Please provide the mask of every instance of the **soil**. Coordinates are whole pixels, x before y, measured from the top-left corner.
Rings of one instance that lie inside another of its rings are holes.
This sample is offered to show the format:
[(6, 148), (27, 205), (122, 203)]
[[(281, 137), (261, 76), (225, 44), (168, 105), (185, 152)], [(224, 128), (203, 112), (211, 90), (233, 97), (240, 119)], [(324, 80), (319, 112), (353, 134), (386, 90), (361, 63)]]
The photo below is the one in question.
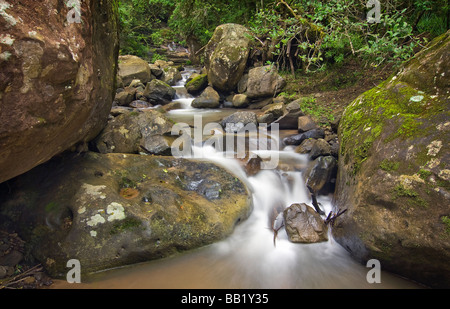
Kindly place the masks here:
[(324, 71), (308, 74), (295, 76), (291, 75), (284, 76), (287, 82), (287, 87), (283, 90), (288, 93), (296, 93), (296, 97), (313, 96), (316, 100), (316, 104), (321, 106), (328, 110), (332, 110), (333, 115), (337, 117), (341, 115), (347, 105), (348, 105), (361, 94), (377, 85), (386, 79), (393, 73), (395, 69), (392, 64), (384, 64), (383, 66), (375, 67), (368, 66), (355, 59), (349, 59), (342, 64), (336, 65)]

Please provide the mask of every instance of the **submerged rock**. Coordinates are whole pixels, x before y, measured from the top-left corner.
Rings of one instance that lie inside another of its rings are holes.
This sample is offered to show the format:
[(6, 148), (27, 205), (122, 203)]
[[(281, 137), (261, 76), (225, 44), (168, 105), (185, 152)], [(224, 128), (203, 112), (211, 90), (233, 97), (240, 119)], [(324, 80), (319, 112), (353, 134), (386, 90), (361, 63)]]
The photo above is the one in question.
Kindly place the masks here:
[(101, 154), (89, 152), (82, 156), (60, 158), (43, 165), (16, 179), (10, 195), (2, 201), (2, 223), (14, 221), (28, 245), (31, 253), (53, 277), (65, 277), (67, 272), (67, 260), (79, 259), (83, 274), (169, 256), (178, 252), (197, 248), (222, 239), (231, 234), (236, 224), (246, 219), (251, 211), (251, 198), (245, 185), (237, 178), (214, 163), (165, 157), (122, 154)]
[(284, 210), (283, 214), (284, 216), (285, 229), (287, 233), (289, 240), (296, 243), (312, 243), (326, 241), (328, 240), (328, 229), (320, 215), (311, 207), (304, 203), (299, 204), (293, 204)]

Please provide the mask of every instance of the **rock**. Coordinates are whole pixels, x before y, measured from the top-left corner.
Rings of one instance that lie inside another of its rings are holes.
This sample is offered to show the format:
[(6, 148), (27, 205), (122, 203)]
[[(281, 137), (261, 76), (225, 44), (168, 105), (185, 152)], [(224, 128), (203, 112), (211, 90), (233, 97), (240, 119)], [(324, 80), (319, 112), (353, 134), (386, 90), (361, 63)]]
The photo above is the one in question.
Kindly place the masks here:
[(162, 81), (171, 86), (174, 86), (178, 81), (182, 79), (182, 76), (178, 68), (171, 66), (170, 66), (163, 69), (164, 75), (163, 73)]
[(236, 24), (223, 24), (216, 28), (212, 37), (205, 48), (205, 58), (208, 75), (208, 79), (212, 86), (222, 92), (229, 92), (235, 89), (243, 74), (248, 58), (250, 47), (250, 38), (248, 35), (248, 30), (243, 26)]
[(323, 139), (320, 138), (316, 140), (316, 141), (313, 145), (310, 152), (310, 159), (313, 160), (320, 156), (327, 156), (331, 155), (331, 147), (328, 142), (327, 142)]
[(13, 275), (15, 270), (14, 267), (0, 265), (0, 279), (1, 279), (12, 276)]
[[(185, 88), (186, 88), (188, 93), (192, 94), (196, 94), (202, 92), (208, 85), (208, 78), (206, 74), (198, 74), (192, 78), (188, 79), (186, 83)], [(195, 72), (193, 75), (196, 74)]]
[[(67, 261), (75, 258), (80, 261), (82, 274), (167, 257), (180, 252), (201, 247), (223, 239), (232, 233), (237, 223), (245, 220), (252, 210), (251, 196), (244, 183), (224, 169), (212, 163), (198, 160), (175, 159), (170, 157), (148, 156), (125, 154), (101, 154), (88, 152), (81, 156), (74, 156), (55, 159), (16, 179), (18, 185), (2, 203), (2, 209), (8, 209), (9, 219), (16, 220), (19, 231), (30, 246), (30, 254), (41, 263), (52, 277), (65, 279), (67, 272)], [(23, 203), (22, 196), (27, 196), (31, 209)]]
[(111, 115), (115, 117), (125, 113), (129, 113), (129, 112), (133, 111), (133, 108), (129, 107), (121, 106), (113, 106), (110, 112)]
[(264, 123), (269, 124), (271, 123), (276, 119), (272, 116), (274, 115), (270, 113), (268, 114), (263, 114), (258, 116), (257, 118), (257, 122), (260, 123)]
[(158, 65), (154, 64), (149, 64), (149, 66), (152, 76), (153, 74), (156, 78), (160, 79), (160, 78), (163, 74), (164, 73), (163, 69), (161, 69)]
[(275, 66), (267, 65), (269, 66), (258, 67), (250, 69), (248, 74), (248, 78), (246, 90), (245, 94), (250, 98), (273, 97), (280, 92), (286, 85), (286, 81), (279, 75)]
[(253, 124), (255, 129), (257, 128), (257, 121), (256, 114), (250, 111), (241, 111), (232, 114), (222, 120), (221, 124), (224, 129), (226, 133), (234, 133), (241, 132), (245, 127), (245, 126)]
[(81, 7), (83, 23), (67, 24), (65, 6), (59, 1), (35, 2), (1, 1), (0, 17), (1, 29), (0, 112), (0, 183), (27, 171), (79, 143), (86, 143), (96, 136), (106, 124), (114, 97), (118, 50), (118, 30), (117, 1), (95, 1), (90, 0), (81, 2)]
[(317, 139), (320, 138), (324, 138), (325, 135), (323, 129), (319, 128), (311, 130), (310, 130), (306, 132), (298, 134), (290, 135), (283, 139), (283, 143), (286, 145), (299, 145), (305, 140), (311, 138)]
[(283, 214), (284, 216), (285, 227), (289, 240), (296, 243), (314, 243), (328, 240), (327, 233), (328, 233), (328, 229), (320, 215), (311, 207), (303, 203), (299, 204), (293, 204), (284, 210)]
[(364, 93), (352, 102), (345, 110), (339, 124), (339, 138), (341, 145), (336, 191), (335, 208), (349, 209), (343, 216), (339, 217), (332, 231), (335, 239), (357, 259), (363, 263), (372, 258), (378, 259), (384, 269), (429, 286), (439, 288), (450, 288), (450, 243), (448, 218), (450, 201), (449, 170), (450, 159), (449, 136), (450, 129), (448, 113), (450, 109), (448, 76), (450, 60), (450, 31), (434, 40), (422, 51), (401, 66), (398, 72), (376, 87)]
[(118, 74), (121, 79), (124, 86), (128, 86), (133, 80), (138, 79), (145, 84), (151, 81), (152, 77), (151, 76), (151, 71), (148, 62), (136, 56), (132, 55), (123, 55), (118, 57), (118, 63), (119, 67)]
[(195, 108), (218, 108), (220, 105), (220, 97), (218, 93), (212, 88), (214, 87), (209, 86), (202, 92), (200, 96), (196, 98), (192, 101), (191, 106)]
[(155, 105), (160, 105), (158, 104), (164, 105), (170, 102), (175, 98), (176, 90), (166, 83), (160, 80), (154, 79), (149, 84), (148, 82), (144, 91), (144, 95), (149, 101), (151, 103)]
[(272, 98), (261, 98), (263, 99), (259, 99), (251, 100), (250, 103), (251, 104), (247, 107), (250, 109), (261, 109), (268, 105), (272, 104), (273, 101)]
[(277, 119), (285, 114), (285, 105), (282, 103), (273, 103), (268, 105), (267, 105), (261, 109), (262, 112), (266, 114), (272, 114), (274, 119)]
[(232, 103), (233, 106), (239, 108), (247, 107), (249, 105), (249, 101), (246, 95), (244, 94), (237, 94), (233, 96)]
[(313, 147), (317, 140), (312, 138), (310, 138), (302, 141), (301, 144), (296, 147), (295, 150), (296, 153), (305, 154), (310, 153)]
[(100, 135), (95, 139), (94, 143), (97, 150), (102, 153), (139, 153), (142, 145), (148, 152), (154, 154), (163, 154), (167, 153), (169, 146), (167, 145), (164, 146), (166, 139), (163, 140), (162, 136), (171, 132), (172, 124), (164, 115), (155, 110), (144, 110), (140, 112), (136, 111), (121, 114), (110, 121)]
[(0, 257), (0, 265), (6, 266), (9, 267), (14, 267), (20, 263), (23, 259), (23, 254), (20, 252), (16, 250), (12, 250), (7, 254), (3, 256)]
[(116, 94), (115, 99), (114, 97), (115, 104), (119, 105), (120, 106), (126, 106), (130, 104), (131, 102), (135, 100), (136, 89), (135, 88), (127, 87), (124, 90)]
[(310, 116), (300, 116), (298, 119), (298, 132), (301, 133), (314, 129), (315, 129), (318, 127), (316, 123), (312, 120)]
[(298, 130), (298, 119), (299, 117), (304, 115), (305, 114), (301, 111), (300, 106), (297, 101), (293, 101), (285, 106), (286, 112), (285, 114), (275, 121), (275, 123), (278, 123), (280, 129), (293, 129)]
[(306, 185), (310, 186), (316, 194), (320, 193), (325, 194), (329, 193), (330, 182), (336, 177), (337, 169), (337, 162), (335, 158), (331, 156), (321, 156), (314, 160), (310, 162), (307, 167), (303, 174), (303, 178)]
[(148, 108), (153, 106), (149, 103), (145, 101), (141, 100), (135, 100), (129, 104), (130, 107), (137, 108)]

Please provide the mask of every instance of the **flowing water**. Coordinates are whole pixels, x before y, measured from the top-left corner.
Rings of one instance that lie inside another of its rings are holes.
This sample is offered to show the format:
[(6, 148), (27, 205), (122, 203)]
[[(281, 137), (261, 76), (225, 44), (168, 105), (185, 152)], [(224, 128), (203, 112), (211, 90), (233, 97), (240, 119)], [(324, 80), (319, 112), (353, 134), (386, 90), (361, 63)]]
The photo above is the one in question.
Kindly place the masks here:
[[(206, 158), (224, 167), (242, 179), (252, 191), (254, 208), (249, 218), (238, 225), (232, 235), (226, 239), (208, 246), (172, 257), (106, 271), (82, 279), (83, 284), (71, 285), (62, 281), (55, 284), (54, 288), (121, 288), (144, 289), (148, 288), (177, 289), (215, 288), (222, 289), (257, 289), (340, 288), (421, 288), (416, 284), (383, 271), (381, 273), (381, 283), (368, 283), (367, 274), (371, 269), (354, 261), (346, 250), (333, 239), (330, 232), (328, 241), (314, 244), (298, 244), (290, 242), (283, 227), (279, 232), (275, 241), (269, 218), (269, 214), (275, 204), (287, 207), (293, 203), (306, 203), (311, 205), (311, 200), (301, 175), (300, 168), (306, 165), (308, 157), (297, 154), (290, 148), (281, 149), (277, 153), (280, 162), (279, 166), (289, 166), (289, 169), (262, 170), (254, 176), (248, 178), (237, 160), (230, 158), (210, 147), (195, 146), (191, 158)], [(184, 108), (169, 112), (168, 116), (178, 122), (192, 123), (194, 115), (204, 115), (204, 122), (217, 121), (234, 111), (233, 109), (211, 110), (199, 110), (189, 107), (193, 98), (185, 94), (176, 98), (183, 101)], [(331, 196), (318, 196), (318, 200), (327, 215), (331, 210)], [(184, 80), (174, 88), (182, 89)]]

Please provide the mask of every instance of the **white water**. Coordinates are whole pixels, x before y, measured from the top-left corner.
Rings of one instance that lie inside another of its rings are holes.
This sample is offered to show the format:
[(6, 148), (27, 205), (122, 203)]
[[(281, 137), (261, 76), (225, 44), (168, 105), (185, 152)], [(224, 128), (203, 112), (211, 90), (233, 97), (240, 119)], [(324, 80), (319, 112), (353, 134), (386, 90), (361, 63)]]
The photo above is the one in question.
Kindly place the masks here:
[[(252, 192), (254, 208), (249, 218), (238, 225), (232, 235), (220, 242), (173, 257), (103, 272), (87, 279), (87, 283), (75, 286), (79, 288), (209, 288), (244, 288), (248, 289), (261, 288), (292, 288), (419, 288), (415, 284), (383, 271), (381, 275), (381, 283), (368, 284), (366, 277), (370, 269), (354, 261), (346, 250), (341, 247), (332, 237), (329, 231), (329, 241), (315, 244), (298, 244), (290, 242), (283, 227), (279, 232), (274, 246), (274, 236), (269, 219), (269, 214), (274, 206), (281, 205), (286, 208), (293, 203), (305, 203), (311, 205), (311, 200), (298, 167), (306, 166), (307, 156), (296, 154), (290, 147), (279, 151), (280, 166), (284, 164), (295, 168), (286, 171), (278, 170), (262, 170), (254, 176), (248, 178), (238, 161), (215, 151), (212, 147), (193, 147), (193, 154), (191, 158), (205, 158), (225, 168), (244, 181)], [(214, 116), (217, 111), (188, 108), (170, 112), (169, 117), (184, 117), (183, 120), (201, 112), (206, 116)], [(330, 196), (318, 196), (318, 200), (327, 215), (332, 208)], [(74, 288), (61, 281), (56, 287)]]

